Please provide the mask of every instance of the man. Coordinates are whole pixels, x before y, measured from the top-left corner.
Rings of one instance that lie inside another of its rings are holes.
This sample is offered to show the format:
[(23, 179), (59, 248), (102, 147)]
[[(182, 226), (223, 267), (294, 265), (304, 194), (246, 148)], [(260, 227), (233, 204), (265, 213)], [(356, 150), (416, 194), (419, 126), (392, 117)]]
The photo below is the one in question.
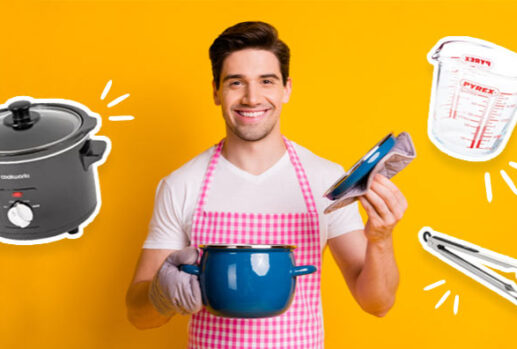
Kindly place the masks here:
[[(393, 228), (402, 217), (407, 205), (405, 198), (392, 182), (380, 175), (376, 175), (370, 190), (359, 199), (369, 217), (364, 227), (359, 214), (357, 202), (327, 215), (322, 211), (331, 202), (322, 196), (325, 191), (344, 172), (342, 167), (316, 156), (301, 146), (284, 138), (280, 132), (280, 115), (283, 104), (288, 102), (293, 84), (289, 75), (289, 48), (278, 39), (276, 29), (263, 22), (243, 22), (227, 29), (215, 40), (210, 49), (213, 74), (213, 95), (216, 105), (220, 105), (226, 125), (226, 138), (163, 179), (159, 185), (149, 234), (142, 250), (133, 281), (127, 293), (128, 318), (137, 328), (151, 328), (165, 324), (174, 313), (193, 314), (189, 326), (189, 348), (320, 348), (324, 346), (320, 292), (320, 276), (321, 256), (324, 246), (328, 245), (355, 299), (364, 310), (377, 316), (384, 316), (393, 305), (398, 284), (398, 272), (394, 258), (392, 239)], [(285, 240), (298, 247), (295, 251), (297, 265), (313, 264), (319, 268), (316, 273), (298, 278), (294, 301), (284, 314), (274, 317), (258, 319), (233, 319), (214, 316), (202, 308), (199, 285), (196, 277), (177, 270), (179, 265), (195, 263), (198, 256), (195, 246), (214, 243), (237, 244), (267, 243), (275, 244)], [(292, 222), (282, 231), (272, 224), (266, 233), (245, 222), (253, 213), (265, 225), (272, 216), (279, 222)], [(235, 220), (231, 226), (217, 219), (225, 211)]]

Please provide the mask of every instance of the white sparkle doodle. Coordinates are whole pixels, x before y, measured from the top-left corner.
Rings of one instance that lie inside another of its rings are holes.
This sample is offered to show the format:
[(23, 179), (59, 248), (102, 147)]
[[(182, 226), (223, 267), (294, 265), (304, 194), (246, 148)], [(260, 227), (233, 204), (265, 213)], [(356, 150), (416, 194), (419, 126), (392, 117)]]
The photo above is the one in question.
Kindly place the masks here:
[[(438, 287), (446, 283), (446, 281), (445, 280), (441, 280), (427, 286), (422, 290), (427, 291), (428, 291)], [(435, 310), (436, 309), (442, 305), (446, 300), (450, 294), (452, 292), (449, 290), (445, 292), (445, 293), (440, 299), (435, 306)], [(457, 314), (458, 310), (458, 306), (459, 296), (455, 295), (453, 311), (455, 315)]]
[(128, 93), (119, 97), (118, 97), (108, 104), (107, 107), (110, 108), (118, 104), (129, 97), (131, 95)]
[(127, 115), (129, 116), (109, 116), (109, 120), (112, 121), (126, 121), (133, 120), (134, 118), (134, 116)]
[[(485, 172), (484, 178), (485, 180), (486, 196), (489, 203), (491, 203), (493, 198), (491, 176), (489, 172)], [(501, 169), (500, 172), (501, 175), (504, 180), (513, 193), (517, 195), (517, 188), (515, 184), (505, 170)], [(510, 160), (509, 165), (510, 166), (517, 169), (517, 163)]]
[(458, 311), (459, 301), (459, 295), (455, 295), (454, 304), (453, 309), (454, 315), (457, 315)]
[(439, 308), (445, 301), (447, 299), (451, 292), (450, 290), (447, 290), (437, 303), (435, 306), (435, 309)]
[(424, 288), (424, 291), (427, 291), (433, 289), (442, 285), (446, 282), (445, 280), (441, 280), (439, 281), (429, 285)]
[(491, 179), (490, 174), (491, 173), (487, 172), (485, 174), (485, 181), (486, 193), (487, 199), (489, 203), (492, 202), (493, 197), (492, 192)]
[[(128, 121), (133, 120), (136, 118), (134, 116), (128, 115), (119, 115), (117, 116), (110, 116), (107, 118), (111, 121)], [(128, 93), (116, 98), (109, 103), (108, 102), (107, 108), (111, 108), (117, 105), (129, 97), (131, 95)], [(104, 100), (108, 94), (112, 86), (112, 80), (109, 80), (106, 85), (101, 95), (100, 100)]]
[(508, 175), (504, 170), (500, 170), (500, 173), (503, 178), (509, 187), (512, 191), (513, 193), (517, 195), (517, 189), (514, 183)]
[(108, 93), (111, 88), (112, 84), (112, 80), (109, 80), (104, 89), (101, 95), (100, 99), (103, 100), (104, 100)]

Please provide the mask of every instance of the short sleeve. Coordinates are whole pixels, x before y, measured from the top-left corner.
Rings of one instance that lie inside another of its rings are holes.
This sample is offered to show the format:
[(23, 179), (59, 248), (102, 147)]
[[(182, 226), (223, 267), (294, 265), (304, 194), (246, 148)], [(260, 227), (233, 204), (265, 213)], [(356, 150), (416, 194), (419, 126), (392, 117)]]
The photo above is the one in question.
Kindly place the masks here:
[(364, 229), (364, 225), (361, 216), (359, 212), (358, 201), (356, 201), (344, 207), (334, 211), (328, 214), (328, 223), (327, 240), (338, 236), (352, 231)]
[(161, 179), (156, 192), (154, 208), (151, 220), (149, 224), (149, 232), (147, 238), (144, 243), (143, 248), (158, 249), (181, 249), (188, 246), (188, 238), (182, 227), (181, 212), (180, 208), (182, 203), (175, 196), (173, 191), (165, 179)]
[[(358, 201), (355, 202), (334, 211), (326, 215), (327, 217), (327, 240), (349, 232), (364, 229), (364, 225), (359, 210)], [(330, 170), (333, 171), (326, 176), (332, 180), (332, 182), (328, 182), (325, 184), (325, 188), (330, 187), (334, 182), (345, 174), (345, 169), (340, 165), (334, 163)], [(325, 203), (324, 207), (327, 207), (334, 201), (324, 198)]]

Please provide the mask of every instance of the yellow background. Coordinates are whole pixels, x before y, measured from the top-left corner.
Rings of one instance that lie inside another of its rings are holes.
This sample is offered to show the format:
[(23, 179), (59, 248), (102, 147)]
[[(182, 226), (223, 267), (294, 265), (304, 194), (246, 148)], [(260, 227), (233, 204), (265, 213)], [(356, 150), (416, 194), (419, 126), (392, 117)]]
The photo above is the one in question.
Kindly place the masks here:
[[(517, 51), (516, 19), (517, 2), (384, 2), (240, 2), (156, 2), (152, 1), (76, 2), (9, 2), (1, 1), (0, 103), (20, 94), (40, 98), (66, 98), (82, 103), (103, 116), (103, 126), (99, 133), (112, 139), (112, 150), (106, 163), (99, 168), (102, 197), (101, 213), (86, 229), (82, 238), (37, 246), (0, 245), (0, 348), (183, 348), (186, 342), (187, 317), (175, 317), (166, 326), (145, 332), (134, 329), (126, 319), (124, 299), (150, 219), (156, 185), (160, 179), (224, 136), (223, 119), (211, 99), (211, 73), (207, 50), (214, 38), (226, 27), (242, 20), (263, 20), (275, 25), (292, 52), (293, 95), (282, 116), (282, 130), (287, 136), (322, 156), (349, 167), (389, 130), (411, 132), (419, 157), (393, 180), (406, 195), (411, 207), (395, 232), (395, 244), (401, 279), (396, 305), (385, 318), (379, 319), (362, 312), (352, 299), (328, 251), (325, 255), (322, 286), (327, 348), (462, 348), (515, 347), (516, 306), (427, 253), (418, 243), (417, 232), (423, 225), (517, 258), (515, 211), (516, 198), (498, 173), (503, 168), (517, 182), (517, 171), (507, 164), (517, 160), (517, 139), (513, 138), (498, 159), (483, 163), (469, 163), (455, 160), (438, 151), (427, 138), (427, 118), (433, 67), (426, 61), (426, 54), (439, 38), (449, 35), (467, 35), (487, 40)], [(494, 200), (490, 205), (486, 200), (483, 173), (492, 173)], [(133, 122), (110, 122), (108, 115), (135, 115)], [(132, 96), (109, 110), (106, 103), (127, 92)], [(104, 102), (99, 97), (107, 81), (113, 79), (113, 87)], [(424, 293), (423, 287), (441, 279), (447, 280), (445, 285)], [(435, 304), (446, 290), (452, 290), (449, 299), (436, 311)], [(452, 314), (453, 295), (460, 294), (459, 315)]]

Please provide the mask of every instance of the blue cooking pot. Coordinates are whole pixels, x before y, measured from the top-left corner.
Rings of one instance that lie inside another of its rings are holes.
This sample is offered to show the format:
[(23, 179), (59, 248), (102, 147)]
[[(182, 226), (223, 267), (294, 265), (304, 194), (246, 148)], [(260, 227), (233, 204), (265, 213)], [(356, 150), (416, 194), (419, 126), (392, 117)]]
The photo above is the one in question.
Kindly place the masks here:
[(295, 266), (294, 257), (292, 251), (296, 247), (289, 245), (199, 245), (203, 252), (199, 266), (195, 265), (181, 265), (180, 270), (199, 277), (203, 303), (208, 311), (218, 316), (244, 318), (256, 318), (276, 316), (286, 311), (293, 300), (297, 276), (308, 274), (316, 271), (316, 266)]

